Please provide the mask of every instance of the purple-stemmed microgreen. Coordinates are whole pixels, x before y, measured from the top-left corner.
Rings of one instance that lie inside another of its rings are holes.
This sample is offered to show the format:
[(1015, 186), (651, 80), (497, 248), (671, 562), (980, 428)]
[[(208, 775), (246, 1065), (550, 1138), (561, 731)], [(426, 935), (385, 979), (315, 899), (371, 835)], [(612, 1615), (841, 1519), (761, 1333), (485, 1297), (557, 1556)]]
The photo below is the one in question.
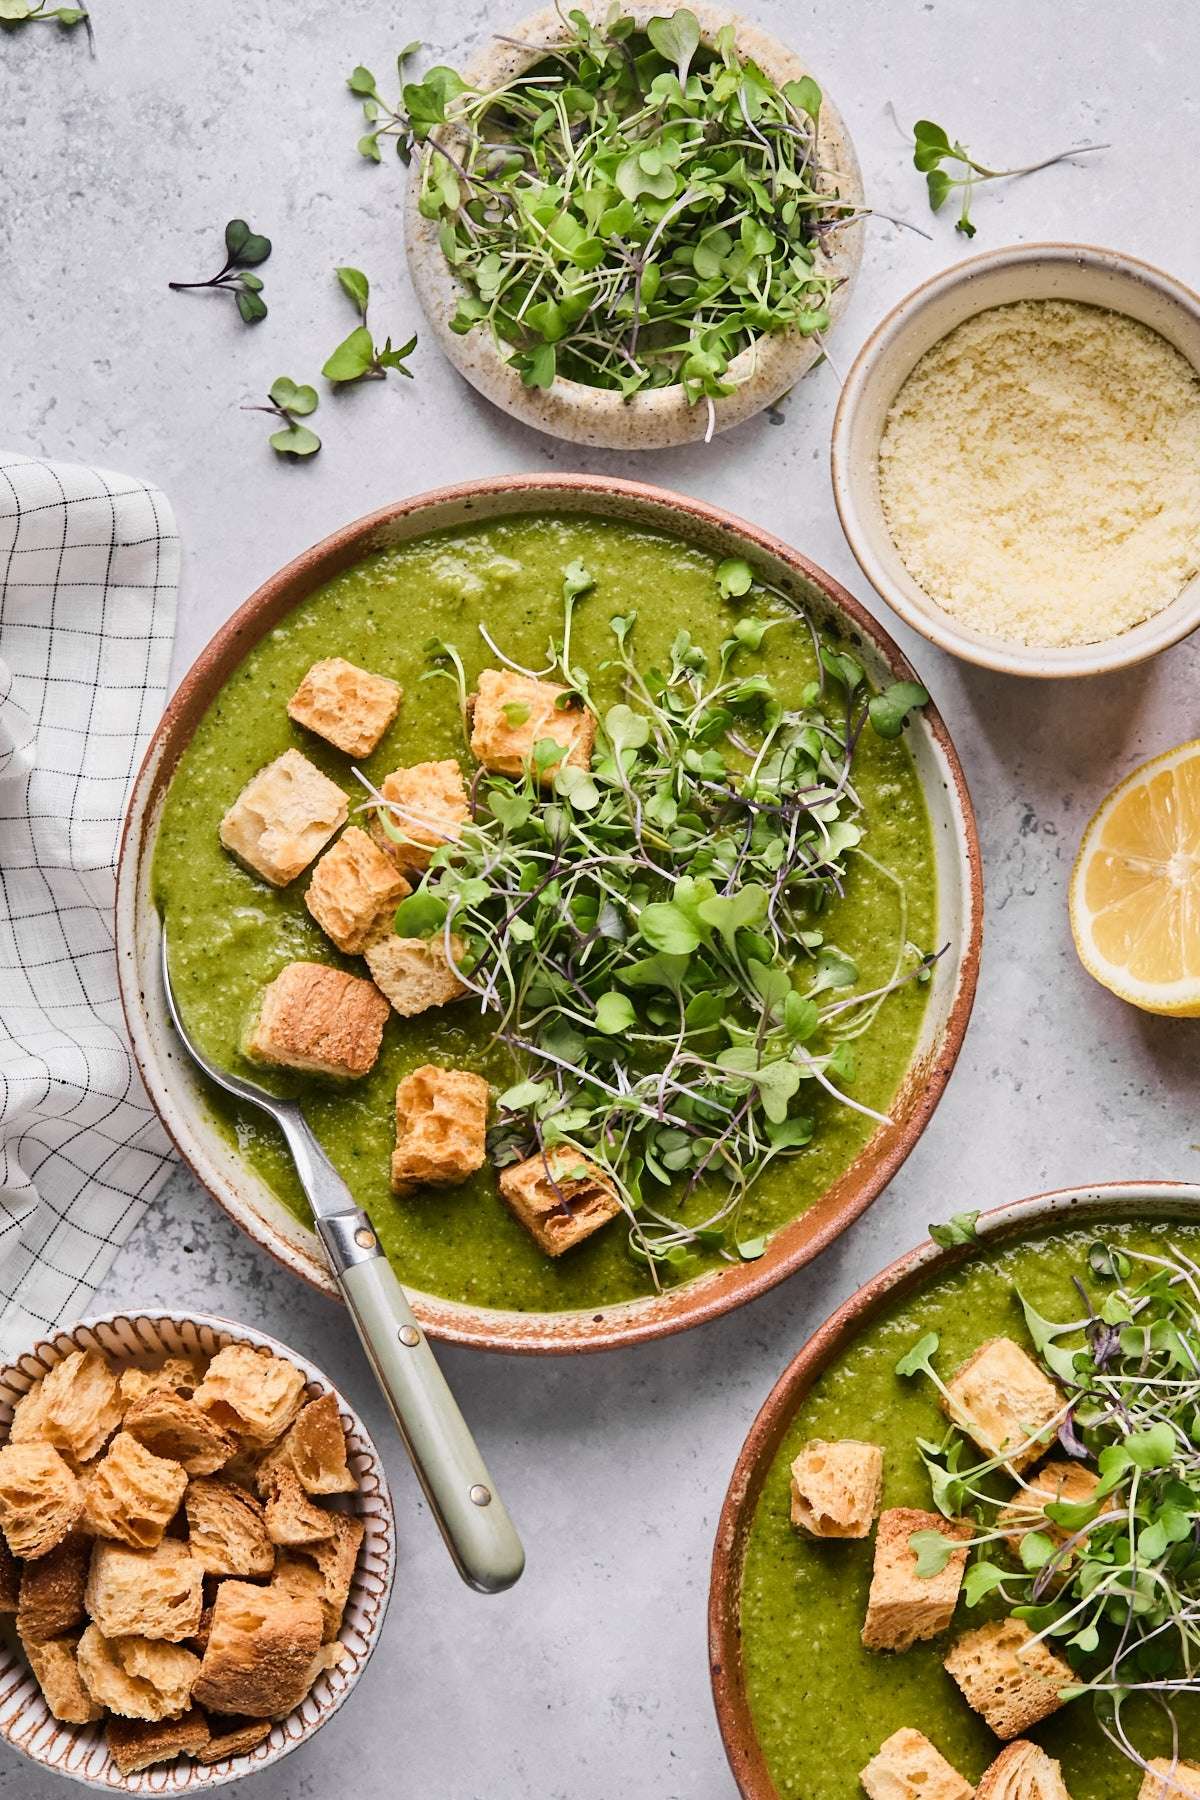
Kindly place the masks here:
[(267, 260), (271, 252), (271, 240), (253, 231), (243, 219), (229, 220), (225, 228), (226, 262), (214, 276), (205, 280), (186, 282), (173, 281), (167, 284), (172, 291), (207, 290), (234, 296), (239, 314), (245, 323), (254, 323), (266, 317), (268, 309), (262, 297), (263, 281), (251, 271)]

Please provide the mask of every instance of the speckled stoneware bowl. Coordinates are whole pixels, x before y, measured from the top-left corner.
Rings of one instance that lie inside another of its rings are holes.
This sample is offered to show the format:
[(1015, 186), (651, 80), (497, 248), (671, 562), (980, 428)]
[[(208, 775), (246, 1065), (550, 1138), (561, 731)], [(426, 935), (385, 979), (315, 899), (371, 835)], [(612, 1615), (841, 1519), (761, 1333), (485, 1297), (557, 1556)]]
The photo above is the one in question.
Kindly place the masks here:
[(955, 327), (988, 308), (1037, 298), (1074, 301), (1124, 314), (1157, 331), (1200, 373), (1200, 296), (1160, 270), (1116, 251), (1082, 245), (1047, 243), (1001, 248), (964, 260), (917, 288), (884, 318), (861, 349), (845, 381), (835, 417), (831, 449), (834, 496), (843, 530), (861, 569), (876, 591), (904, 621), (932, 642), (962, 659), (1002, 672), (1041, 678), (1097, 675), (1143, 661), (1178, 641), (1200, 626), (1200, 574), (1192, 577), (1175, 600), (1154, 616), (1117, 637), (1090, 644), (1061, 647), (1028, 646), (977, 631), (942, 608), (910, 575), (890, 534), (880, 500), (878, 476), (879, 447), (889, 409), (919, 359)]
[[(759, 1744), (747, 1691), (741, 1639), (741, 1588), (747, 1543), (764, 1482), (793, 1420), (816, 1382), (885, 1310), (980, 1253), (980, 1245), (943, 1249), (926, 1240), (857, 1290), (803, 1345), (767, 1397), (743, 1445), (723, 1504), (713, 1554), (708, 1612), (710, 1669), (716, 1711), (729, 1762), (743, 1800), (781, 1800)], [(1104, 1220), (1147, 1221), (1178, 1218), (1194, 1224), (1200, 1214), (1200, 1186), (1184, 1183), (1145, 1181), (1068, 1188), (1012, 1203), (982, 1214), (976, 1227), (983, 1254), (1046, 1227), (1099, 1226)]]
[[(721, 557), (745, 557), (764, 578), (849, 636), (874, 683), (915, 677), (896, 644), (850, 594), (820, 568), (770, 534), (706, 503), (639, 483), (581, 475), (499, 477), (442, 489), (385, 508), (333, 534), (272, 577), (222, 627), (184, 678), (155, 733), (131, 794), (121, 851), (116, 911), (119, 976), (132, 1047), (152, 1099), (178, 1148), (197, 1176), (238, 1224), (289, 1268), (333, 1296), (337, 1291), (316, 1238), (245, 1164), (209, 1115), (202, 1086), (170, 1028), (161, 986), (159, 923), (153, 896), (152, 863), (165, 794), (178, 760), (210, 702), (250, 650), (313, 592), (368, 554), (444, 529), (530, 513), (591, 514), (667, 533)], [(974, 816), (960, 763), (940, 715), (932, 705), (915, 714), (906, 734), (928, 807), (935, 849), (940, 943), (949, 946), (938, 967), (913, 1060), (892, 1108), (892, 1124), (879, 1127), (855, 1161), (808, 1211), (777, 1231), (758, 1261), (724, 1266), (659, 1294), (596, 1309), (538, 1313), (475, 1307), (413, 1290), (414, 1311), (432, 1337), (490, 1349), (535, 1352), (602, 1349), (669, 1334), (724, 1312), (764, 1292), (817, 1255), (868, 1206), (894, 1175), (924, 1130), (954, 1066), (970, 1014), (976, 984), (982, 927), (981, 869)]]
[[(679, 385), (640, 394), (625, 402), (619, 393), (560, 379), (548, 390), (526, 387), (489, 332), (480, 328), (459, 336), (448, 325), (463, 289), (439, 248), (437, 221), (424, 218), (418, 209), (419, 168), (414, 161), (406, 202), (405, 229), (410, 276), (434, 337), (451, 362), (472, 385), (513, 418), (557, 437), (592, 446), (628, 450), (664, 448), (705, 437), (710, 417), (705, 405), (689, 406)], [(714, 400), (714, 430), (720, 431), (739, 423), (778, 400), (823, 354), (817, 341), (795, 330), (765, 336), (731, 362), (728, 379), (738, 384), (733, 394)], [(495, 41), (464, 66), (464, 78), (482, 91), (523, 73), (571, 35), (563, 16), (551, 5), (504, 29), (505, 36), (522, 44)], [(726, 23), (734, 23), (739, 53), (753, 59), (779, 85), (814, 73), (805, 59), (738, 14), (695, 0), (691, 7), (707, 44)], [(827, 94), (823, 94), (817, 142), (823, 168), (835, 173), (840, 196), (857, 212), (865, 203), (857, 156), (843, 120)], [(840, 283), (830, 302), (831, 330), (844, 310), (862, 257), (862, 222), (831, 233), (823, 267)], [(671, 8), (643, 0), (627, 0), (622, 9), (641, 25)], [(581, 10), (602, 24), (608, 10), (608, 0), (584, 0)]]
[(206, 1767), (185, 1757), (130, 1775), (122, 1775), (107, 1752), (102, 1724), (75, 1726), (61, 1724), (50, 1713), (7, 1618), (0, 1633), (0, 1735), (12, 1747), (47, 1770), (103, 1792), (133, 1795), (188, 1795), (204, 1793), (262, 1771), (311, 1738), (339, 1710), (362, 1673), (378, 1639), (389, 1602), (395, 1570), (395, 1519), (382, 1459), (361, 1420), (322, 1372), (293, 1350), (261, 1331), (211, 1315), (158, 1313), (101, 1315), (42, 1341), (0, 1371), (0, 1440), (6, 1439), (15, 1404), (29, 1388), (74, 1350), (98, 1350), (116, 1367), (149, 1366), (166, 1354), (212, 1354), (231, 1343), (247, 1343), (291, 1361), (306, 1376), (308, 1400), (333, 1391), (341, 1410), (350, 1467), (360, 1485), (347, 1500), (366, 1526), (339, 1637), (347, 1655), (338, 1668), (322, 1673), (300, 1705), (273, 1726), (269, 1737), (253, 1750)]

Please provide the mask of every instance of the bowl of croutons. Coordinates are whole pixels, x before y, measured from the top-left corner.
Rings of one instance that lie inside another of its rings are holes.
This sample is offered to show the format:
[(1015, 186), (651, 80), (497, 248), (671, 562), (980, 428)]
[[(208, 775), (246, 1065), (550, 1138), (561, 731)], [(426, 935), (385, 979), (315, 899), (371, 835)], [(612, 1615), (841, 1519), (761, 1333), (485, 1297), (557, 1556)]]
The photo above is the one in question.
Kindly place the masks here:
[(382, 1627), (394, 1575), (394, 1514), (382, 1461), (362, 1422), (319, 1370), (266, 1334), (214, 1316), (108, 1314), (42, 1341), (0, 1371), (0, 1736), (39, 1765), (95, 1788), (133, 1794), (201, 1791), (259, 1772), (313, 1735), (340, 1707), (364, 1669)]

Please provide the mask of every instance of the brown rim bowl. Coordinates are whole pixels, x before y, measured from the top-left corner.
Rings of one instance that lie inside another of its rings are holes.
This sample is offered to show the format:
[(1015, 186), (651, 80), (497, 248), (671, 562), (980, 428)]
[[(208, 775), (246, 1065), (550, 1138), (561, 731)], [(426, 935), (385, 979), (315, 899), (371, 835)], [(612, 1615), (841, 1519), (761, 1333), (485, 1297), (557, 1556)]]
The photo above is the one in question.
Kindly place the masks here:
[[(287, 1267), (327, 1294), (337, 1292), (316, 1239), (240, 1159), (209, 1118), (201, 1085), (169, 1028), (158, 968), (160, 924), (152, 900), (151, 865), (165, 794), (175, 767), (207, 707), (249, 650), (287, 614), (328, 581), (369, 553), (442, 529), (543, 511), (599, 515), (662, 531), (721, 555), (747, 557), (759, 572), (855, 640), (872, 680), (913, 679), (913, 671), (893, 641), (843, 587), (776, 537), (710, 505), (640, 483), (579, 475), (501, 477), (445, 488), (391, 505), (342, 529), (296, 559), (260, 587), (215, 635), (180, 684), (152, 739), (131, 794), (121, 847), (116, 910), (118, 960), (122, 995), (133, 1051), (151, 1098), (183, 1159), (236, 1223)], [(967, 1026), (977, 978), (982, 924), (981, 868), (975, 822), (962, 768), (941, 718), (931, 705), (915, 717), (907, 733), (926, 799), (935, 843), (939, 942), (949, 944), (932, 988), (916, 1053), (892, 1108), (892, 1124), (879, 1127), (852, 1165), (805, 1214), (778, 1230), (759, 1261), (712, 1271), (668, 1292), (620, 1304), (556, 1313), (485, 1309), (414, 1291), (413, 1306), (431, 1337), (504, 1351), (553, 1352), (607, 1348), (662, 1336), (718, 1315), (766, 1291), (817, 1255), (869, 1205), (894, 1175), (922, 1133), (949, 1078)]]
[[(761, 1408), (742, 1447), (723, 1504), (713, 1552), (708, 1613), (710, 1672), (718, 1722), (731, 1768), (743, 1800), (781, 1800), (759, 1743), (747, 1693), (741, 1647), (741, 1584), (746, 1545), (764, 1482), (796, 1413), (818, 1379), (883, 1310), (980, 1253), (976, 1246), (942, 1249), (927, 1239), (862, 1286), (813, 1333), (784, 1371)], [(985, 1248), (1002, 1246), (1042, 1229), (1111, 1220), (1200, 1219), (1200, 1187), (1189, 1183), (1143, 1181), (1068, 1188), (1014, 1202), (981, 1215), (976, 1231)]]

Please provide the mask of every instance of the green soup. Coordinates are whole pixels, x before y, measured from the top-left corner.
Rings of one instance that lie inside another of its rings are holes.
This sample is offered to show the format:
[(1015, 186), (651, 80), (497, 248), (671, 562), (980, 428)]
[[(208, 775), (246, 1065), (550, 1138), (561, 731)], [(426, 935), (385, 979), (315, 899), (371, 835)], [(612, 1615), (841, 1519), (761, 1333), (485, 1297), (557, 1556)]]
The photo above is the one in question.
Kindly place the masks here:
[[(154, 868), (157, 902), (170, 922), (172, 977), (188, 1026), (216, 1063), (245, 1069), (237, 1045), (262, 987), (293, 959), (324, 961), (364, 973), (362, 961), (340, 957), (304, 909), (305, 877), (278, 891), (244, 871), (218, 844), (218, 822), (252, 774), (287, 748), (297, 747), (356, 800), (348, 759), (288, 720), (285, 703), (312, 662), (335, 654), (400, 680), (406, 693), (400, 715), (364, 768), (376, 784), (396, 766), (465, 754), (455, 692), (446, 680), (427, 680), (426, 641), (439, 636), (461, 649), (470, 681), (497, 661), (478, 633), (482, 623), (514, 660), (538, 667), (561, 618), (562, 571), (582, 557), (597, 585), (576, 611), (573, 657), (590, 670), (597, 699), (606, 706), (621, 696), (601, 665), (612, 652), (609, 618), (636, 608), (639, 659), (662, 660), (681, 626), (712, 655), (739, 613), (718, 595), (713, 557), (671, 538), (600, 520), (541, 515), (442, 534), (372, 556), (309, 598), (254, 649), (208, 709), (177, 769), (165, 805)], [(627, 1300), (650, 1292), (650, 1275), (632, 1259), (619, 1220), (556, 1262), (546, 1258), (503, 1207), (488, 1169), (459, 1188), (399, 1201), (388, 1186), (396, 1084), (427, 1061), (477, 1070), (502, 1089), (520, 1076), (509, 1053), (491, 1044), (488, 1024), (466, 1002), (409, 1020), (391, 1017), (371, 1075), (348, 1087), (267, 1074), (277, 1091), (301, 1093), (314, 1131), (372, 1219), (399, 1274), (410, 1286), (464, 1303), (528, 1310), (570, 1309)], [(908, 939), (929, 950), (936, 937), (934, 854), (921, 788), (903, 739), (884, 740), (867, 731), (855, 756), (854, 781), (864, 803), (870, 854), (905, 883)], [(768, 1234), (807, 1209), (853, 1161), (874, 1128), (871, 1120), (817, 1094), (813, 1142), (797, 1158), (772, 1165), (744, 1202), (738, 1235)], [(858, 964), (864, 990), (890, 977), (900, 921), (898, 888), (860, 857), (852, 856), (845, 895), (824, 915), (829, 933)], [(854, 1097), (886, 1111), (911, 1061), (927, 990), (913, 982), (889, 996), (871, 1029), (858, 1041)], [(288, 1157), (273, 1125), (213, 1092), (210, 1111), (250, 1165), (299, 1217), (309, 1216)], [(771, 603), (790, 623), (766, 637), (758, 663), (793, 706), (816, 670), (811, 632), (779, 603)], [(689, 1205), (699, 1220), (712, 1205), (702, 1186)]]
[[(860, 1643), (873, 1557), (871, 1542), (816, 1543), (789, 1525), (790, 1464), (807, 1439), (858, 1437), (885, 1448), (884, 1505), (931, 1509), (929, 1480), (914, 1445), (918, 1437), (939, 1438), (946, 1427), (928, 1382), (897, 1377), (895, 1362), (927, 1331), (939, 1333), (938, 1367), (952, 1370), (988, 1337), (1004, 1334), (1028, 1342), (1013, 1284), (1048, 1318), (1072, 1318), (1080, 1311), (1071, 1276), (1084, 1270), (1094, 1231), (1056, 1232), (974, 1260), (886, 1311), (821, 1376), (789, 1428), (764, 1484), (747, 1543), (741, 1610), (743, 1656), (752, 1715), (772, 1778), (783, 1800), (851, 1800), (861, 1793), (857, 1774), (894, 1731), (917, 1728), (973, 1783), (999, 1751), (1000, 1744), (962, 1698), (941, 1663), (955, 1634), (990, 1617), (986, 1604), (970, 1612), (961, 1603), (949, 1634), (900, 1654), (871, 1653)], [(1142, 1779), (1137, 1769), (1102, 1736), (1087, 1700), (1067, 1706), (1028, 1734), (1060, 1761), (1071, 1800), (1135, 1800)], [(1200, 1251), (1200, 1228), (1172, 1224), (1153, 1227), (1105, 1226), (1106, 1241), (1136, 1249), (1169, 1239), (1195, 1257)], [(1151, 1755), (1170, 1754), (1169, 1726), (1157, 1711), (1129, 1706), (1124, 1717), (1134, 1741)], [(1200, 1701), (1177, 1703), (1184, 1757), (1200, 1752)]]

